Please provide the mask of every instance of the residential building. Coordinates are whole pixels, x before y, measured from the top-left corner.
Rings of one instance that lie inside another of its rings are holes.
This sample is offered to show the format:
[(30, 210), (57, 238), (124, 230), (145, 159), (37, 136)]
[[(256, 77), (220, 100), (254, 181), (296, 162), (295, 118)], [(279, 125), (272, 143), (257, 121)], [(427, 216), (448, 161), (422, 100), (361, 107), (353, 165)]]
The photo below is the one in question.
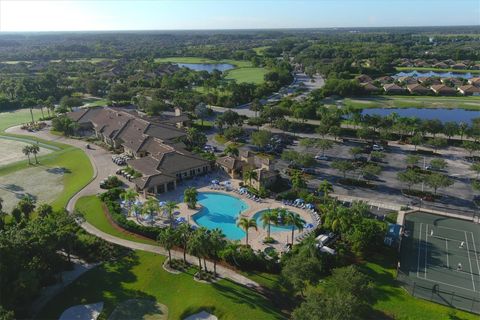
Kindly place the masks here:
[(480, 95), (480, 87), (477, 87), (473, 85), (469, 84), (470, 85), (459, 86), (457, 89), (461, 94), (466, 95), (473, 95), (477, 96)]
[(389, 94), (400, 94), (405, 93), (405, 89), (396, 84), (387, 84), (383, 86), (384, 91)]
[(454, 95), (456, 94), (456, 90), (451, 87), (448, 86), (443, 84), (438, 84), (440, 85), (434, 85), (430, 87), (433, 92), (438, 95)]
[(417, 83), (417, 79), (413, 77), (409, 76), (400, 76), (402, 77), (398, 77), (397, 80), (398, 82), (405, 85), (409, 84), (413, 84)]
[(425, 87), (421, 84), (409, 84), (411, 85), (407, 85), (407, 89), (411, 94), (415, 94), (422, 95), (427, 94), (431, 91), (429, 89)]
[(457, 64), (453, 64), (451, 67), (451, 68), (456, 69), (462, 70), (467, 69), (467, 65), (466, 65), (463, 63), (455, 63)]
[(468, 83), (472, 85), (479, 86), (480, 86), (480, 77), (474, 77), (476, 78), (472, 78), (468, 80)]
[(375, 78), (375, 82), (377, 82), (383, 85), (385, 84), (392, 83), (393, 83), (395, 79), (393, 77), (389, 76), (382, 76), (384, 77), (380, 77), (376, 79)]
[(434, 68), (444, 69), (449, 68), (449, 65), (443, 62), (439, 62), (433, 65)]
[(373, 82), (371, 81), (373, 81), (371, 77), (367, 75), (364, 74), (360, 75), (354, 78), (357, 80), (361, 83)]
[(377, 87), (371, 83), (362, 83), (360, 84), (366, 92), (373, 93), (381, 91), (379, 90), (381, 89)]

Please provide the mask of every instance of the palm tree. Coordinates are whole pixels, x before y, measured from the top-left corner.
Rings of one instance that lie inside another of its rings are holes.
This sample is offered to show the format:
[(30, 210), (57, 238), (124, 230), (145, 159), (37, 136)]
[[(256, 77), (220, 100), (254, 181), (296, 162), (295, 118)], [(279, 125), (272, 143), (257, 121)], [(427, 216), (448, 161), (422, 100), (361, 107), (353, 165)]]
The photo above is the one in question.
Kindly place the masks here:
[(324, 203), (326, 203), (330, 192), (333, 192), (333, 188), (332, 184), (325, 179), (319, 184), (318, 188), (318, 192), (319, 191), (323, 192), (324, 198)]
[(142, 211), (147, 214), (156, 215), (157, 215), (160, 208), (158, 201), (155, 197), (149, 197), (144, 203)]
[(342, 232), (346, 231), (349, 227), (350, 223), (350, 214), (347, 208), (341, 206), (333, 208), (330, 206), (325, 212), (324, 224), (326, 228), (330, 228), (333, 231), (338, 231)]
[(256, 220), (252, 218), (250, 219), (243, 217), (238, 220), (237, 225), (238, 226), (244, 230), (245, 230), (246, 234), (246, 243), (248, 246), (248, 230), (251, 228), (255, 228), (253, 229), (258, 230)]
[(36, 165), (37, 164), (39, 163), (37, 157), (37, 155), (40, 151), (40, 146), (39, 148), (38, 144), (32, 144), (30, 147), (30, 151), (34, 156)]
[(209, 244), (210, 254), (213, 260), (214, 273), (214, 277), (216, 277), (217, 273), (216, 272), (216, 266), (219, 255), (220, 250), (224, 248), (225, 244), (225, 236), (221, 230), (217, 228), (211, 231), (210, 230), (209, 239)]
[(169, 227), (162, 229), (159, 234), (157, 240), (161, 246), (163, 246), (168, 252), (168, 258), (169, 256), (168, 264), (171, 265), (171, 250), (175, 244), (176, 240), (177, 234), (173, 228)]
[(251, 183), (252, 179), (257, 179), (257, 172), (251, 169), (248, 169), (244, 171), (244, 180), (249, 182), (249, 186), (251, 186)]
[(239, 148), (234, 145), (230, 144), (225, 148), (224, 153), (232, 157), (238, 157), (239, 155)]
[(177, 239), (178, 246), (179, 244), (183, 249), (183, 259), (185, 264), (187, 263), (186, 259), (186, 255), (188, 243), (190, 237), (192, 233), (190, 226), (191, 225), (189, 225), (185, 223), (181, 223), (176, 229), (176, 230), (178, 234)]
[(168, 217), (170, 224), (170, 226), (173, 226), (173, 222), (174, 220), (173, 216), (174, 210), (179, 209), (177, 202), (171, 201), (167, 201), (165, 205), (165, 209), (167, 210)]
[(27, 145), (28, 146), (24, 146), (22, 149), (23, 154), (27, 156), (28, 158), (28, 163), (31, 164), (30, 156), (31, 152), (31, 146)]
[(267, 225), (268, 226), (267, 233), (267, 237), (270, 238), (271, 230), (271, 225), (272, 221), (275, 225), (277, 223), (278, 219), (278, 209), (273, 209), (264, 212), (261, 217), (261, 219), (264, 229)]
[[(201, 258), (205, 256), (205, 238), (206, 231), (207, 229), (202, 227), (196, 230), (195, 231), (189, 239), (188, 241), (188, 245), (187, 245), (189, 253), (197, 257), (198, 258), (199, 266), (199, 272), (203, 271), (202, 270), (202, 267)], [(204, 263), (205, 267), (205, 271), (207, 271), (206, 267), (206, 263)]]
[(140, 195), (134, 189), (130, 188), (129, 189), (122, 193), (121, 197), (128, 205), (128, 215), (130, 215), (133, 207), (133, 203), (137, 198)]
[(194, 187), (190, 187), (184, 190), (184, 200), (186, 204), (187, 202), (188, 208), (193, 209), (196, 207), (197, 199), (198, 195), (198, 191)]
[(298, 213), (290, 212), (289, 211), (286, 217), (286, 223), (290, 225), (291, 225), (292, 237), (292, 247), (294, 243), (294, 232), (296, 227), (299, 231), (302, 231), (304, 226), (305, 222)]

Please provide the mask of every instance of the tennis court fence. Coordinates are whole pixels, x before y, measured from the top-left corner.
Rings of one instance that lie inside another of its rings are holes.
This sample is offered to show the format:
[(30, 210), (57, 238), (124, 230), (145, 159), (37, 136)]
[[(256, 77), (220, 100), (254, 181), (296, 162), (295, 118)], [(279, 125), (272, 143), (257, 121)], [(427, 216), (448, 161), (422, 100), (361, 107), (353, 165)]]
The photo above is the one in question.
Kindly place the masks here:
[(399, 269), (397, 275), (397, 279), (406, 290), (413, 296), (427, 300), (473, 313), (480, 314), (480, 294), (472, 291), (472, 295), (465, 294), (461, 294), (455, 291), (450, 287), (446, 285), (438, 284), (427, 281), (423, 281), (420, 279), (413, 279)]

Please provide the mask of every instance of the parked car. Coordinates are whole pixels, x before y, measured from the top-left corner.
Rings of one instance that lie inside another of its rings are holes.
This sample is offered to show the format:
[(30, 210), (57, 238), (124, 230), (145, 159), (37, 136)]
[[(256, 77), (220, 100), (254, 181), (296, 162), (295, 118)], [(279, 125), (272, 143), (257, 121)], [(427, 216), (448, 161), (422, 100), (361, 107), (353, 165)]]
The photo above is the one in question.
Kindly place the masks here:
[(329, 157), (325, 155), (316, 155), (315, 158), (317, 160), (321, 160), (328, 161), (329, 159)]
[(383, 151), (384, 149), (383, 147), (377, 144), (373, 144), (372, 149), (374, 151)]

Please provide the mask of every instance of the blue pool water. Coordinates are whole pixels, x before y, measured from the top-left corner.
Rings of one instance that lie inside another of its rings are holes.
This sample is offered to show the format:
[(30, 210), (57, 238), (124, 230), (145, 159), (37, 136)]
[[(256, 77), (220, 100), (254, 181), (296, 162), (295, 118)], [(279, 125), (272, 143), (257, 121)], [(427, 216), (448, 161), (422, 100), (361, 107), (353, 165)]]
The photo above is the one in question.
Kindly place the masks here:
[[(272, 224), (270, 227), (271, 228), (270, 231), (273, 232), (287, 231), (291, 231), (292, 228), (291, 225), (278, 225), (276, 226)], [(269, 211), (267, 210), (263, 210), (258, 212), (252, 217), (257, 221), (257, 225), (259, 228), (263, 228), (263, 223), (261, 220), (261, 218), (264, 212)], [(264, 229), (267, 230), (269, 226), (265, 226)], [(296, 230), (297, 230), (296, 226), (295, 229)]]
[(202, 205), (202, 209), (197, 213), (192, 216), (193, 220), (199, 225), (211, 229), (220, 228), (227, 238), (233, 240), (239, 240), (245, 237), (245, 232), (236, 225), (237, 219), (240, 213), (248, 209), (248, 205), (240, 199), (226, 194), (205, 192), (198, 195), (198, 203)]

